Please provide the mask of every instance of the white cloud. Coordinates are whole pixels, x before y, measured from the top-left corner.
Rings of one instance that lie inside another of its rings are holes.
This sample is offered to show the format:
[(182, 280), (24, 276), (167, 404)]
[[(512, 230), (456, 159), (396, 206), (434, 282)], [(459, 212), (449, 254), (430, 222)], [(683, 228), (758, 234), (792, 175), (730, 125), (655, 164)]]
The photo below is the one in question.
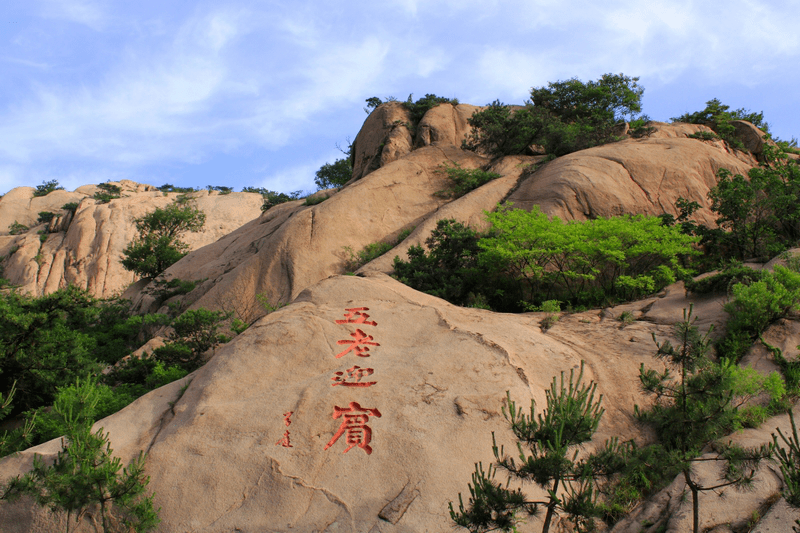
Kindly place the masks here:
[(71, 155), (134, 163), (165, 157), (175, 157), (191, 160), (197, 157), (198, 148), (193, 142), (210, 142), (206, 137), (219, 126), (219, 120), (197, 121), (222, 93), (242, 91), (242, 86), (226, 84), (227, 66), (219, 54), (227, 43), (237, 36), (236, 17), (222, 12), (187, 22), (165, 52), (154, 56), (131, 51), (99, 82), (78, 87), (37, 84), (32, 89), (33, 98), (18, 104), (4, 115), (0, 124), (0, 154), (13, 161), (28, 161), (32, 158)]
[(103, 6), (98, 2), (89, 0), (42, 0), (42, 15), (46, 17), (66, 20), (87, 26), (94, 30), (98, 31), (103, 29), (108, 21), (108, 17)]

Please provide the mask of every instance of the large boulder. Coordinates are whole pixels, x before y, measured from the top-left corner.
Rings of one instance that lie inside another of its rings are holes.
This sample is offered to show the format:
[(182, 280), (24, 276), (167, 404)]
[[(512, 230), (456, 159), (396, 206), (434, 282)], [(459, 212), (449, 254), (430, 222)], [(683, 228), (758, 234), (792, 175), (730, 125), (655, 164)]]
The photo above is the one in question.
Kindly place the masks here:
[(713, 225), (714, 217), (709, 208), (708, 192), (717, 183), (716, 174), (723, 167), (735, 173), (746, 173), (756, 162), (754, 158), (742, 160), (742, 153), (729, 150), (724, 143), (688, 138), (686, 131), (698, 131), (706, 127), (683, 124), (673, 126), (661, 124), (652, 136), (640, 139), (629, 139), (584, 150), (563, 156), (548, 163), (527, 178), (508, 199), (515, 207), (530, 210), (533, 205), (539, 205), (544, 212), (568, 220), (580, 220), (631, 213), (658, 215), (665, 213), (676, 214), (675, 203), (679, 196), (702, 205), (695, 215), (700, 222)]

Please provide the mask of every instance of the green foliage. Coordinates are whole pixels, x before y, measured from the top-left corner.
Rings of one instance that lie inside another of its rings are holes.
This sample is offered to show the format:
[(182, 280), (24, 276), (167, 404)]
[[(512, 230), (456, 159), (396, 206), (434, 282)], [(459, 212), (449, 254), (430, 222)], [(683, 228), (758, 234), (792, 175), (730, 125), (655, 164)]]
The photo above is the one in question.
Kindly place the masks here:
[(32, 470), (26, 474), (9, 480), (3, 489), (2, 499), (13, 500), (28, 494), (41, 506), (49, 508), (53, 512), (62, 512), (67, 514), (67, 532), (72, 516), (78, 522), (87, 510), (98, 507), (104, 532), (127, 531), (145, 532), (153, 530), (159, 523), (158, 512), (153, 505), (153, 495), (145, 496), (149, 478), (144, 475), (144, 456), (141, 452), (137, 459), (124, 468), (119, 458), (113, 456), (107, 434), (101, 429), (92, 433), (93, 413), (99, 400), (94, 382), (90, 380), (78, 380), (70, 398), (55, 403), (53, 410), (60, 423), (67, 431), (61, 449), (52, 465), (48, 465), (39, 455), (35, 456)]
[[(791, 434), (787, 437), (779, 428), (775, 428), (779, 435), (772, 434), (773, 442), (783, 477), (784, 487), (782, 494), (789, 505), (794, 508), (800, 508), (800, 440), (792, 411), (788, 410), (791, 424)], [(800, 532), (800, 519), (795, 521), (794, 533)], [(781, 440), (779, 443), (778, 436)]]
[(576, 78), (547, 84), (547, 87), (532, 88), (531, 93), (531, 101), (535, 107), (546, 109), (566, 123), (585, 123), (595, 125), (611, 125), (641, 112), (641, 100), (644, 90), (638, 83), (639, 78), (626, 76), (622, 74), (605, 74), (598, 80), (584, 83)]
[(523, 307), (526, 311), (535, 312), (542, 312), (546, 313), (545, 317), (541, 320), (540, 325), (541, 331), (546, 331), (552, 327), (560, 318), (559, 314), (561, 311), (560, 301), (556, 300), (548, 300), (541, 303), (541, 305), (534, 305), (523, 302)]
[(651, 121), (648, 115), (643, 114), (630, 121), (629, 126), (629, 135), (634, 138), (639, 138), (648, 137), (655, 132), (656, 128), (650, 125)]
[(311, 206), (319, 204), (323, 202), (329, 198), (329, 195), (320, 195), (316, 196), (310, 196), (306, 197), (303, 205), (307, 206)]
[(403, 104), (404, 108), (409, 109), (412, 127), (412, 135), (415, 135), (416, 126), (427, 112), (431, 109), (439, 105), (444, 104), (458, 105), (459, 101), (455, 98), (451, 99), (446, 97), (441, 97), (434, 94), (427, 94), (423, 97), (413, 102), (412, 93)]
[(600, 218), (583, 222), (573, 221), (565, 223), (556, 217), (551, 220), (536, 206), (531, 211), (503, 208), (487, 216), (492, 226), (487, 237), (480, 240), (481, 264), (490, 265), (525, 287), (525, 298), (533, 302), (555, 299), (578, 305), (593, 305), (616, 299), (631, 299), (655, 292), (687, 274), (679, 259), (693, 253), (692, 244), (698, 239), (682, 234), (678, 229), (663, 226), (657, 217), (627, 216)]
[(337, 159), (334, 163), (326, 163), (316, 172), (314, 180), (318, 190), (344, 186), (352, 177), (352, 165), (349, 157)]
[(425, 243), (428, 253), (420, 246), (411, 246), (408, 251), (408, 262), (395, 257), (394, 262), (395, 277), (405, 284), (416, 289), (460, 305), (466, 304), (469, 296), (486, 279), (482, 279), (478, 268), (479, 236), (475, 231), (453, 219), (438, 220), (437, 225)]
[(225, 336), (218, 332), (223, 322), (231, 317), (231, 313), (201, 309), (188, 310), (172, 322), (173, 331), (169, 336), (169, 343), (154, 350), (153, 357), (167, 366), (175, 366), (190, 372), (203, 365), (202, 355), (207, 351), (228, 340)]
[(28, 231), (29, 227), (20, 223), (16, 220), (11, 224), (9, 226), (9, 235), (17, 235), (22, 234)]
[[(765, 378), (752, 369), (742, 369), (726, 358), (717, 364), (707, 357), (710, 331), (704, 335), (700, 334), (690, 308), (684, 311), (684, 320), (675, 325), (675, 336), (680, 344), (674, 346), (668, 341), (660, 343), (653, 337), (658, 349), (656, 355), (667, 363), (663, 373), (640, 366), (640, 380), (644, 391), (656, 398), (650, 409), (640, 410), (636, 405), (635, 412), (640, 419), (652, 425), (672, 462), (680, 468), (693, 499), (693, 531), (697, 533), (699, 526), (699, 492), (714, 490), (729, 486), (746, 487), (751, 483), (761, 461), (771, 455), (770, 447), (766, 446), (756, 449), (745, 449), (734, 445), (717, 442), (719, 438), (742, 425), (742, 414), (739, 409), (746, 401), (765, 389)], [(724, 480), (714, 485), (700, 485), (692, 470), (692, 464), (699, 460), (713, 460), (724, 464)], [(714, 444), (712, 456), (698, 457), (710, 444)], [(783, 394), (772, 382), (769, 387), (776, 395)], [(670, 368), (676, 372), (674, 378)]]
[(709, 194), (712, 204), (712, 210), (718, 215), (717, 224), (728, 233), (718, 235), (718, 242), (713, 244), (720, 249), (717, 253), (723, 257), (732, 256), (742, 260), (752, 258), (766, 259), (774, 256), (800, 241), (800, 204), (796, 201), (800, 193), (800, 166), (793, 162), (779, 159), (771, 164), (763, 164), (750, 170), (747, 177), (721, 169), (718, 173), (718, 183)]
[(94, 299), (86, 292), (74, 287), (69, 287), (39, 298), (12, 291), (0, 294), (0, 391), (8, 391), (16, 381), (17, 391), (15, 405), (16, 412), (52, 403), (56, 388), (99, 369), (93, 353), (98, 343), (89, 330), (97, 315)]
[(715, 133), (711, 131), (698, 131), (687, 136), (690, 138), (706, 141), (711, 141), (721, 139), (721, 137)]
[(242, 192), (247, 192), (261, 194), (263, 198), (262, 211), (266, 211), (276, 205), (298, 199), (302, 193), (302, 191), (295, 191), (288, 194), (269, 190), (264, 188), (248, 187), (243, 187)]
[(364, 109), (367, 114), (368, 114), (373, 110), (383, 103), (385, 103), (378, 97), (369, 97), (365, 101), (367, 105)]
[(93, 198), (102, 204), (107, 203), (114, 199), (120, 198), (121, 190), (119, 186), (108, 183), (101, 183), (97, 185), (101, 190), (94, 194)]
[(362, 266), (383, 255), (393, 248), (396, 244), (388, 242), (377, 242), (366, 245), (360, 252), (356, 253), (348, 246), (344, 247), (344, 251), (349, 255), (345, 262), (345, 272), (354, 272)]
[[(414, 136), (416, 127), (427, 111), (439, 105), (444, 104), (459, 105), (458, 98), (453, 98), (441, 97), (434, 94), (427, 94), (423, 97), (413, 102), (413, 94), (410, 94), (408, 98), (402, 105), (410, 112), (411, 124), (408, 126)], [(372, 97), (365, 100), (367, 105), (364, 109), (368, 114), (374, 109), (384, 103), (398, 100), (393, 97), (388, 97), (385, 101), (378, 97)]]
[(724, 268), (719, 272), (697, 280), (693, 279), (686, 280), (685, 285), (687, 291), (696, 294), (728, 294), (736, 284), (743, 284), (748, 285), (763, 278), (769, 273), (763, 270), (755, 270), (749, 267), (744, 266), (741, 262), (733, 261), (724, 266)]
[(738, 361), (746, 352), (758, 336), (774, 321), (784, 317), (790, 312), (800, 308), (800, 273), (794, 272), (780, 265), (776, 265), (773, 272), (763, 272), (758, 280), (748, 284), (738, 283), (731, 288), (732, 299), (724, 306), (730, 317), (726, 325), (726, 335), (718, 344), (718, 349), (724, 356)]
[[(602, 515), (602, 508), (597, 501), (598, 480), (619, 471), (624, 466), (629, 444), (620, 445), (616, 440), (609, 441), (598, 451), (579, 461), (575, 447), (590, 441), (599, 424), (604, 411), (601, 406), (602, 396), (596, 398), (596, 384), (591, 382), (587, 385), (582, 383), (583, 363), (578, 374), (571, 370), (568, 383), (562, 371), (560, 379), (554, 378), (549, 390), (545, 390), (547, 408), (536, 416), (535, 401), (531, 402), (530, 415), (517, 407), (508, 394), (503, 413), (518, 441), (519, 461), (505, 454), (502, 447), (492, 446), (497, 466), (484, 473), (481, 465), (477, 465), (469, 488), (471, 496), (465, 506), (460, 493), (458, 512), (450, 503), (450, 515), (455, 523), (476, 533), (495, 530), (512, 531), (520, 520), (518, 514), (537, 515), (542, 507), (546, 510), (542, 528), (543, 533), (548, 533), (553, 517), (559, 513), (565, 513), (579, 531), (592, 531), (594, 526), (594, 518)], [(511, 479), (521, 482), (533, 482), (547, 491), (547, 499), (528, 501), (519, 490), (511, 490), (494, 481), (496, 467), (507, 471)]]
[(435, 172), (442, 174), (446, 174), (447, 178), (451, 181), (451, 185), (445, 189), (436, 193), (438, 195), (447, 198), (457, 198), (491, 181), (500, 177), (500, 174), (485, 171), (481, 169), (464, 169), (458, 163), (454, 163), (453, 166), (440, 165)]
[(55, 213), (47, 211), (42, 211), (44, 212), (39, 212), (38, 215), (37, 224), (49, 223), (56, 215)]
[(481, 112), (474, 114), (468, 121), (473, 128), (470, 138), (464, 142), (464, 149), (481, 150), (495, 156), (527, 153), (532, 145), (540, 146), (549, 154), (557, 156), (616, 140), (613, 131), (614, 125), (625, 117), (640, 112), (643, 88), (637, 84), (638, 79), (622, 75), (605, 74), (597, 81), (582, 82), (576, 79), (548, 83), (547, 87), (531, 88), (531, 102), (519, 109), (512, 109), (496, 100)]
[(157, 188), (160, 191), (166, 193), (172, 192), (179, 193), (189, 193), (194, 192), (198, 189), (191, 187), (180, 187), (174, 186), (170, 184), (165, 184)]
[(768, 132), (768, 124), (764, 121), (763, 112), (756, 113), (742, 108), (730, 111), (730, 106), (724, 105), (716, 98), (706, 102), (705, 109), (692, 113), (687, 113), (670, 119), (674, 122), (681, 122), (707, 125), (717, 132), (717, 134), (735, 148), (744, 149), (743, 145), (735, 136), (735, 128), (731, 121), (738, 120), (748, 121), (765, 132)]
[(65, 204), (60, 208), (63, 210), (70, 211), (74, 214), (76, 211), (78, 207), (79, 203), (77, 202), (70, 202)]
[(221, 195), (225, 195), (229, 194), (234, 191), (231, 187), (225, 186), (218, 186), (208, 185), (206, 190), (212, 191), (216, 191), (220, 192)]
[(60, 186), (57, 180), (51, 180), (49, 181), (43, 181), (41, 185), (37, 185), (35, 190), (33, 193), (33, 197), (38, 197), (45, 196), (51, 192), (58, 190), (63, 190), (63, 187)]
[(139, 235), (123, 252), (124, 258), (122, 262), (123, 267), (143, 277), (154, 278), (185, 255), (189, 246), (179, 240), (180, 236), (187, 231), (196, 232), (201, 230), (205, 222), (206, 215), (193, 205), (174, 202), (164, 208), (158, 208), (154, 211), (135, 220), (136, 225)]
[(159, 279), (155, 279), (144, 291), (155, 297), (159, 305), (163, 302), (175, 296), (184, 295), (190, 293), (197, 285), (199, 281), (183, 280), (177, 278), (173, 278), (169, 280)]

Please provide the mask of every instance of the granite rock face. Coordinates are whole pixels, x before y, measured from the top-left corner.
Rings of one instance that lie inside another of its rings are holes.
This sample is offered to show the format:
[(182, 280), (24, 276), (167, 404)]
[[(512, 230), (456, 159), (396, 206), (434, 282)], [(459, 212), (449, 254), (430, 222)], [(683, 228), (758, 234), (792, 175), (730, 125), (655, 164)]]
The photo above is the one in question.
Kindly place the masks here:
[[(519, 405), (545, 406), (545, 391), (554, 376), (586, 364), (586, 378), (597, 381), (606, 412), (589, 450), (611, 437), (644, 441), (649, 437), (633, 416), (633, 405), (647, 403), (638, 386), (639, 364), (660, 369), (651, 335), (666, 339), (691, 303), (701, 329), (721, 330), (726, 319), (722, 297), (688, 297), (681, 282), (650, 298), (607, 309), (564, 315), (546, 333), (540, 328), (544, 313), (505, 314), (455, 306), (407, 287), (390, 277), (394, 255), (404, 257), (411, 244), (423, 244), (438, 220), (449, 217), (485, 229), (484, 212), (507, 200), (522, 209), (540, 205), (546, 213), (571, 220), (624, 213), (675, 214), (674, 202), (679, 196), (701, 203), (700, 217), (713, 224), (706, 196), (720, 167), (743, 173), (757, 162), (754, 156), (730, 149), (724, 142), (687, 138), (705, 126), (657, 124), (650, 138), (630, 139), (572, 154), (542, 165), (542, 156), (511, 156), (493, 160), (459, 148), (475, 106), (443, 105), (428, 111), (413, 136), (407, 125), (408, 112), (397, 102), (373, 110), (354, 143), (354, 178), (317, 206), (288, 201), (261, 214), (259, 195), (195, 193), (197, 205), (208, 214), (205, 232), (185, 236), (193, 251), (166, 271), (165, 276), (201, 282), (183, 301), (186, 306), (231, 311), (251, 326), (212, 355), (207, 364), (185, 379), (154, 391), (96, 425), (109, 431), (114, 453), (127, 462), (144, 449), (164, 532), (295, 531), (386, 533), (436, 532), (452, 530), (447, 505), (466, 490), (476, 462), (491, 462), (492, 431), (508, 451), (516, 448), (502, 411), (506, 390)], [(0, 255), (19, 245), (5, 266), (27, 290), (41, 295), (67, 283), (78, 283), (103, 296), (136, 281), (115, 262), (134, 234), (132, 219), (173, 199), (144, 189), (97, 206), (89, 191), (59, 194), (49, 203), (80, 201), (72, 222), (58, 222), (43, 244), (33, 229), (26, 235), (0, 236)], [(703, 495), (703, 528), (742, 523), (773, 499), (780, 483), (772, 470), (765, 468), (751, 493), (726, 492), (726, 499)], [(617, 525), (613, 531), (686, 531), (687, 505), (680, 501), (681, 479), (677, 480)], [(63, 520), (24, 502), (0, 506), (2, 531), (63, 531)], [(501, 177), (455, 200), (439, 193), (449, 185), (441, 167), (454, 165), (496, 171)], [(58, 439), (0, 461), (0, 480), (28, 470), (36, 453), (52, 458), (61, 445)], [(35, 209), (30, 190), (16, 189), (0, 200), (0, 217), (19, 219)], [(378, 241), (393, 243), (394, 249), (358, 269), (355, 276), (342, 275), (353, 254)], [(788, 350), (800, 342), (800, 326), (788, 319), (771, 327), (764, 338)], [(788, 418), (778, 417), (732, 438), (749, 445), (768, 441), (775, 427), (787, 428)], [(143, 312), (155, 306), (140, 280), (125, 292)], [(755, 347), (744, 361), (767, 373), (776, 367)], [(265, 316), (260, 300), (289, 304)], [(91, 513), (86, 514), (76, 531), (92, 531)], [(777, 506), (769, 524), (793, 513)], [(616, 319), (626, 310), (637, 319), (628, 326)], [(519, 528), (521, 532), (541, 530), (534, 518)], [(710, 466), (698, 472), (709, 481), (719, 475)], [(399, 232), (413, 228), (409, 237), (397, 244)]]

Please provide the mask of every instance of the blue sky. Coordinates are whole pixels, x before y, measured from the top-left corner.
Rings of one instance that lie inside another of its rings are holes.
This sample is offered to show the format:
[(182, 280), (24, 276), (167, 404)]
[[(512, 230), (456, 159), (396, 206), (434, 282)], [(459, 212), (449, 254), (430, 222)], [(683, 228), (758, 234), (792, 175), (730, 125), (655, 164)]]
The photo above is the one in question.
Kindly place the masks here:
[(787, 140), (800, 135), (800, 31), (800, 0), (730, 0), (725, 3), (689, 0), (611, 0), (602, 4), (595, 1), (529, 0), (238, 1), (190, 2), (83, 0), (31, 0), (4, 2), (0, 25), (0, 191), (54, 179), (69, 190), (84, 184), (125, 178), (154, 185), (260, 187), (281, 191), (312, 190), (315, 170), (342, 155), (337, 149), (355, 137), (365, 118), (364, 100), (372, 96), (416, 99), (430, 92), (480, 106), (497, 99), (507, 103), (523, 103), (531, 87), (574, 77), (590, 81), (607, 72), (638, 76), (644, 88), (644, 111), (658, 121), (703, 108), (706, 101), (716, 97), (732, 107), (763, 111), (774, 135)]

